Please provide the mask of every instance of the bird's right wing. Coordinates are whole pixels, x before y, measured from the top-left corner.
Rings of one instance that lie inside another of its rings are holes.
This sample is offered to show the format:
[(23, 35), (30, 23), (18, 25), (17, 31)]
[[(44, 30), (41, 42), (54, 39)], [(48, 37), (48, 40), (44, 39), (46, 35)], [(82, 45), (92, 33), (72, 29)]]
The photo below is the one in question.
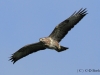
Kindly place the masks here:
[(44, 46), (42, 42), (38, 42), (36, 43), (27, 45), (19, 49), (19, 50), (12, 54), (11, 59), (10, 57), (11, 62), (15, 63), (16, 61), (34, 52), (38, 52), (37, 51), (46, 49)]
[(59, 42), (63, 39), (68, 32), (69, 31), (83, 18), (87, 13), (86, 9), (81, 9), (77, 12), (74, 12), (71, 16), (56, 26), (55, 28), (49, 36), (50, 37), (54, 40), (58, 41)]

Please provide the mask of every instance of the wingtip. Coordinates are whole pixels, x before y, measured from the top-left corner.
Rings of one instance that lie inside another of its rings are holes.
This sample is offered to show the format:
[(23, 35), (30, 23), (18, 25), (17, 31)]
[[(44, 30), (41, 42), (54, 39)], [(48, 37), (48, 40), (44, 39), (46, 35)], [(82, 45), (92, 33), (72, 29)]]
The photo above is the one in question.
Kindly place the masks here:
[(87, 15), (88, 13), (87, 12), (87, 8), (82, 8), (75, 14)]
[(87, 12), (87, 8), (82, 8), (79, 10), (74, 12), (71, 16), (71, 17), (78, 14), (85, 15), (89, 14)]
[[(13, 64), (17, 61), (12, 57), (14, 56), (8, 57), (11, 58), (7, 61), (11, 61)], [(13, 55), (13, 54), (12, 53), (12, 55)]]

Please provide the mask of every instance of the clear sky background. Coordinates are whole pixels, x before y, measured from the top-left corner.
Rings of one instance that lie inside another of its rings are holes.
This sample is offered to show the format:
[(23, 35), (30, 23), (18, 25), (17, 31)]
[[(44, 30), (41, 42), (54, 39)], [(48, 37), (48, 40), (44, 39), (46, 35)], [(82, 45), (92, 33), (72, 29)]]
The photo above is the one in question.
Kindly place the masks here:
[[(100, 70), (100, 0), (0, 0), (0, 75), (77, 75), (100, 75), (100, 72), (82, 72), (84, 71), (90, 69)], [(43, 51), (39, 51), (28, 56), (18, 61), (13, 65), (13, 63), (9, 61), (8, 61), (10, 56), (16, 51), (23, 46), (32, 43), (38, 42), (39, 38), (47, 36), (51, 33), (54, 28), (54, 27), (67, 18), (75, 11), (80, 9), (81, 8), (87, 8), (89, 14), (82, 19), (68, 34), (60, 43), (60, 44), (64, 46), (69, 47), (69, 49), (65, 51), (59, 53), (54, 50), (47, 49)]]

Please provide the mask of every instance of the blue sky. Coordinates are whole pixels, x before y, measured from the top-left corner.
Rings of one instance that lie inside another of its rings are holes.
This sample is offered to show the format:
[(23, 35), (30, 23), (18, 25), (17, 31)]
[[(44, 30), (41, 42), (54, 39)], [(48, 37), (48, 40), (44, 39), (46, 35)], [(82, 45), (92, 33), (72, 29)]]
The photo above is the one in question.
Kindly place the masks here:
[[(83, 72), (83, 70), (90, 69), (100, 70), (100, 58), (99, 60), (100, 54), (100, 28), (100, 22), (99, 24), (100, 16), (100, 0), (90, 0), (92, 1), (86, 0), (0, 0), (0, 35), (1, 33), (0, 40), (0, 59), (1, 61), (0, 68), (1, 66), (0, 75), (76, 75), (74, 74), (81, 75), (99, 75), (100, 73), (100, 72)], [(54, 50), (46, 49), (47, 50), (37, 52), (30, 55), (20, 60), (13, 65), (10, 61), (8, 61), (12, 53), (13, 53), (23, 46), (32, 43), (38, 42), (39, 38), (47, 36), (51, 33), (54, 28), (54, 27), (67, 18), (75, 11), (80, 9), (81, 8), (87, 8), (89, 14), (80, 21), (68, 34), (60, 43), (60, 44), (64, 46), (69, 47), (69, 49), (65, 51), (59, 53)], [(77, 72), (77, 70), (79, 70), (82, 69), (82, 72)]]

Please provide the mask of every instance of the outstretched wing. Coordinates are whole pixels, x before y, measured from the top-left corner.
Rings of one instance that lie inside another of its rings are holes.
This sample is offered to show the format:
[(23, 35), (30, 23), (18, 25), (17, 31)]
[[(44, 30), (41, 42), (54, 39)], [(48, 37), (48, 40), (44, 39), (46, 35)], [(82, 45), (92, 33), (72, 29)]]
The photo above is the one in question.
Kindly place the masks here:
[(59, 42), (63, 39), (68, 32), (69, 31), (83, 18), (87, 13), (85, 12), (87, 12), (85, 7), (85, 9), (83, 9), (82, 8), (77, 12), (75, 11), (70, 17), (62, 22), (57, 26), (55, 28), (51, 34), (48, 36), (55, 40)]
[(37, 42), (39, 43), (30, 44), (26, 46), (23, 47), (17, 51), (13, 54), (12, 55), (10, 59), (12, 63), (13, 61), (13, 64), (18, 60), (34, 52), (38, 52), (37, 51), (46, 49), (43, 45), (43, 43), (41, 42)]

